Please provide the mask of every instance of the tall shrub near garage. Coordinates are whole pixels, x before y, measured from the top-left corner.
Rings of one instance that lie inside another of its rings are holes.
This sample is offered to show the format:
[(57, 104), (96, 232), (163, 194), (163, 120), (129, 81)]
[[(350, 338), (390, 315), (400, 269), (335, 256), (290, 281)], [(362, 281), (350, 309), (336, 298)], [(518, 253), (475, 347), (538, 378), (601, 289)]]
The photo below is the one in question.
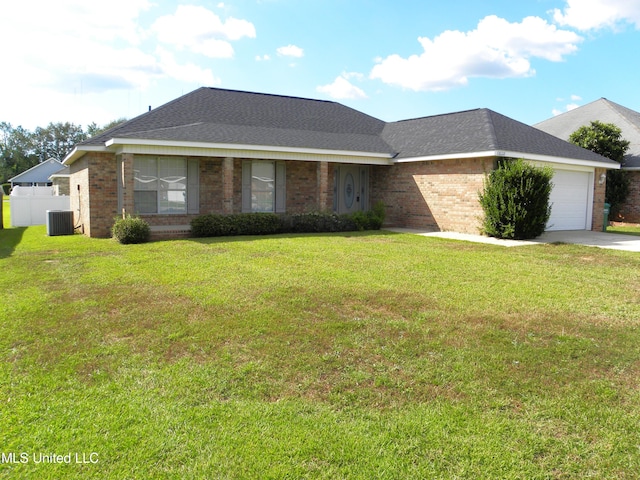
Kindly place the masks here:
[(515, 160), (510, 159), (500, 161), (496, 169), (489, 174), (485, 181), (484, 190), (479, 196), (484, 213), (483, 228), (484, 233), (489, 236), (506, 239), (529, 239), (543, 234), (552, 209), (549, 200), (552, 187), (553, 170), (549, 167), (537, 167), (530, 164), (521, 159)]

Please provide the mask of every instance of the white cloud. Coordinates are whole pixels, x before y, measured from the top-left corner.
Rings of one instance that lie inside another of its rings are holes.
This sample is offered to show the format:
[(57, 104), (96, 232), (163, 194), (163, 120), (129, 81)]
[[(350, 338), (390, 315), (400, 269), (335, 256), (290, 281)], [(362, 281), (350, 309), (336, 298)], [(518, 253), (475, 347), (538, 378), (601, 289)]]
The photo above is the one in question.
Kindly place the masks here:
[(170, 77), (184, 82), (210, 86), (217, 85), (221, 83), (220, 79), (216, 78), (210, 69), (204, 69), (191, 63), (182, 65), (177, 63), (173, 54), (161, 48), (157, 48), (157, 53), (160, 59), (160, 65), (162, 72)]
[(520, 23), (511, 23), (496, 16), (487, 16), (478, 23), (477, 29), (469, 32), (447, 31), (432, 39), (422, 37), (418, 39), (424, 51), (420, 54), (404, 58), (396, 54), (378, 60), (370, 74), (370, 78), (379, 79), (388, 84), (399, 86), (417, 91), (438, 91), (466, 85), (471, 77), (506, 78), (515, 77), (526, 77), (536, 74), (530, 63), (530, 58), (541, 58), (551, 61), (560, 61), (567, 55), (577, 50), (577, 45), (583, 38), (572, 32), (558, 29), (539, 17), (527, 17)]
[(278, 55), (284, 56), (288, 56), (296, 58), (300, 58), (304, 56), (304, 52), (302, 48), (291, 44), (289, 45), (277, 48)]
[(268, 61), (271, 59), (270, 55), (266, 54), (261, 56), (259, 55), (258, 54), (255, 58), (256, 61)]
[(333, 83), (326, 85), (317, 87), (317, 91), (326, 94), (335, 99), (363, 99), (368, 97), (363, 90), (357, 87), (350, 82), (349, 82), (348, 78), (358, 77), (360, 74), (348, 73), (344, 73), (335, 79)]
[[(253, 25), (246, 21), (229, 18), (224, 21), (205, 9), (195, 10), (201, 18), (197, 19), (192, 10), (175, 9), (175, 15), (163, 18), (166, 26), (175, 28), (169, 33), (162, 31), (163, 42), (156, 41), (156, 33), (151, 27), (159, 7), (150, 0), (112, 0), (105, 2), (78, 0), (23, 0), (3, 4), (0, 19), (0, 42), (7, 47), (3, 51), (3, 64), (6, 68), (0, 76), (0, 103), (4, 120), (28, 126), (43, 125), (51, 119), (63, 121), (106, 122), (118, 116), (128, 116), (139, 113), (140, 103), (158, 102), (166, 98), (151, 98), (155, 93), (154, 87), (178, 81), (182, 90), (195, 86), (220, 84), (220, 79), (208, 68), (180, 59), (179, 48), (194, 50), (204, 55), (230, 55), (231, 43), (238, 39), (255, 36)], [(192, 22), (187, 29), (181, 22), (186, 19)], [(172, 38), (169, 34), (182, 35), (183, 39)]]
[(554, 19), (558, 24), (575, 28), (583, 31), (608, 27), (615, 28), (618, 24), (627, 22), (633, 24), (640, 30), (640, 0), (566, 0), (566, 5), (563, 10), (557, 9), (552, 10)]
[(178, 49), (187, 48), (204, 55), (229, 57), (234, 54), (230, 42), (241, 38), (255, 36), (255, 30), (250, 22), (230, 18), (223, 22), (215, 14), (201, 7), (177, 7), (175, 15), (159, 18), (150, 29), (145, 31), (140, 17), (144, 13), (153, 13), (154, 5), (148, 0), (112, 0), (108, 2), (88, 2), (84, 0), (59, 0), (55, 2), (44, 2), (37, 0), (23, 0), (8, 3), (0, 16), (0, 42), (5, 45), (16, 44), (21, 48), (6, 48), (3, 54), (3, 62), (21, 75), (0, 75), (0, 91), (28, 94), (31, 88), (45, 88), (50, 91), (68, 94), (73, 92), (94, 93), (122, 90), (145, 89), (157, 80), (167, 78), (201, 85), (220, 83), (211, 71), (189, 63), (181, 64), (167, 53), (170, 49), (149, 49), (149, 41), (155, 31), (162, 42)]
[(0, 42), (5, 45), (14, 44), (21, 48), (7, 48), (3, 54), (5, 65), (11, 65), (13, 70), (21, 75), (0, 76), (0, 88), (20, 90), (35, 86), (52, 88), (58, 91), (70, 92), (76, 89), (89, 92), (147, 86), (149, 77), (160, 73), (153, 55), (145, 54), (139, 47), (144, 38), (144, 33), (137, 23), (139, 15), (152, 6), (147, 0), (115, 0), (111, 2), (87, 2), (83, 0), (61, 0), (57, 2), (39, 2), (32, 0), (25, 0), (20, 2), (10, 2), (0, 18)]
[(552, 112), (553, 116), (557, 116), (563, 113), (565, 113), (580, 107), (580, 105), (575, 103), (570, 103), (566, 105), (565, 105), (564, 109), (558, 110), (560, 109), (552, 109)]
[(201, 54), (211, 58), (231, 58), (235, 52), (230, 42), (238, 40), (244, 37), (255, 38), (256, 34), (253, 24), (245, 20), (230, 18), (223, 22), (215, 13), (203, 7), (197, 6), (179, 5), (176, 10), (175, 14), (161, 17), (157, 19), (151, 28), (160, 42), (181, 49), (187, 49), (195, 53)]

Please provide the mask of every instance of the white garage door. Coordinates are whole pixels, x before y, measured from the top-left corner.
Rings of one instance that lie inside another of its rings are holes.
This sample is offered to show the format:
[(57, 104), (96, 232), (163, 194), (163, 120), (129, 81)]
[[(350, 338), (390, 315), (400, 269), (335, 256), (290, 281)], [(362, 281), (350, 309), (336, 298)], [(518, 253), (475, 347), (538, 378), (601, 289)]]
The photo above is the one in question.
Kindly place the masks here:
[(547, 230), (551, 231), (556, 230), (583, 230), (588, 228), (588, 222), (590, 181), (591, 175), (589, 172), (583, 172), (563, 170), (555, 170), (552, 181), (554, 185), (550, 197), (550, 201), (552, 205), (552, 209), (550, 218), (547, 224)]

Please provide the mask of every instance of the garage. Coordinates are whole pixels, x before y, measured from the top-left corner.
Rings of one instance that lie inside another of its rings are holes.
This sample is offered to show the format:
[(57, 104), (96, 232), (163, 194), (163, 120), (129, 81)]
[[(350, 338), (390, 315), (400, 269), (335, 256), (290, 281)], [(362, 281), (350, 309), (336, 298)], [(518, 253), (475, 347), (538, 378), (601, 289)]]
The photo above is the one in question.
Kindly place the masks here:
[(590, 209), (592, 184), (592, 173), (588, 171), (579, 171), (555, 169), (552, 181), (554, 185), (550, 197), (552, 208), (546, 231), (579, 230), (591, 229), (591, 213)]

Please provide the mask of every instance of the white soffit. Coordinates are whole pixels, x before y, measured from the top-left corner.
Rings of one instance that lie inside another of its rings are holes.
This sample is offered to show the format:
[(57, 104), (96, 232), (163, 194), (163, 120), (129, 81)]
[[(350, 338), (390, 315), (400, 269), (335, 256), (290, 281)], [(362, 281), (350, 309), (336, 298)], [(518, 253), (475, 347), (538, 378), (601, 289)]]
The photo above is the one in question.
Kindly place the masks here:
[(493, 157), (512, 158), (521, 158), (526, 160), (566, 165), (571, 165), (595, 168), (620, 169), (619, 165), (609, 163), (567, 158), (510, 151), (485, 151), (481, 152), (459, 153), (450, 154), (427, 156), (398, 159), (393, 162), (398, 163), (402, 163), (426, 161), (438, 161), (454, 159), (464, 159)]
[(277, 160), (324, 161), (349, 163), (387, 165), (391, 164), (392, 155), (388, 154), (367, 152), (359, 152), (302, 148), (230, 144), (217, 144), (194, 142), (180, 142), (154, 141), (134, 139), (119, 139), (115, 138), (105, 144), (108, 150), (118, 153), (148, 154), (159, 155), (179, 155), (248, 158), (267, 158)]

